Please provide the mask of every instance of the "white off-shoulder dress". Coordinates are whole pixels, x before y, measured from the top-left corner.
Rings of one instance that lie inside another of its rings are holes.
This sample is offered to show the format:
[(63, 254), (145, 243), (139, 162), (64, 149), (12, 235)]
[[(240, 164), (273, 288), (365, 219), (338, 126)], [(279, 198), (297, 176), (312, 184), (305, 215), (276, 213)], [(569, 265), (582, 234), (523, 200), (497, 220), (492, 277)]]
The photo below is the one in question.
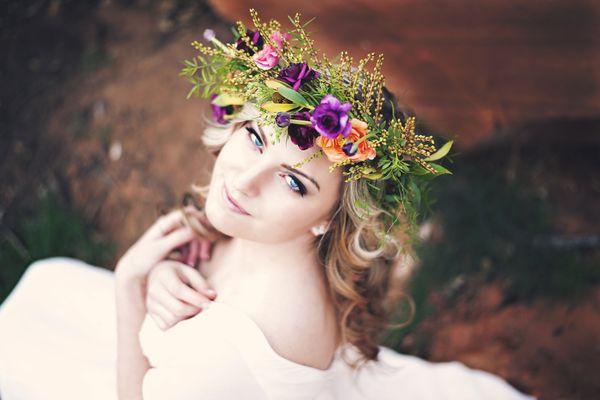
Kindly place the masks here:
[[(457, 399), (532, 399), (513, 388), (500, 378), (486, 372), (470, 369), (458, 362), (432, 363), (410, 356), (402, 355), (382, 345), (379, 362), (371, 362), (356, 375), (343, 361), (340, 346), (329, 369), (323, 370), (294, 362), (283, 357), (273, 349), (260, 328), (248, 314), (224, 302), (215, 301), (209, 308), (165, 331), (160, 330), (147, 315), (139, 335), (143, 351), (152, 367), (145, 375), (143, 385), (143, 400), (192, 400), (204, 399), (295, 400), (314, 399), (318, 400)], [(31, 264), (12, 293), (0, 307), (0, 400), (116, 400), (116, 319), (113, 272), (70, 258), (57, 257), (43, 260)], [(359, 355), (355, 348), (347, 346), (349, 358)]]

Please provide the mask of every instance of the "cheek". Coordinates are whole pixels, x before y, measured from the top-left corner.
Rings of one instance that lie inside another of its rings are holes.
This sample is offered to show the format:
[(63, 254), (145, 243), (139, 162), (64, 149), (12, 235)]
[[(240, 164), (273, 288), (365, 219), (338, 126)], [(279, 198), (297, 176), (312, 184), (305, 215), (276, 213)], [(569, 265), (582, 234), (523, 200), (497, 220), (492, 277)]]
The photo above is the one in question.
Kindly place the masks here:
[[(304, 199), (295, 194), (289, 195), (280, 189), (277, 197), (276, 201), (266, 201), (265, 204), (270, 204), (265, 211), (267, 223), (270, 227), (279, 231), (300, 232), (305, 232), (324, 216), (324, 211), (317, 202)], [(291, 196), (298, 196), (297, 199)]]

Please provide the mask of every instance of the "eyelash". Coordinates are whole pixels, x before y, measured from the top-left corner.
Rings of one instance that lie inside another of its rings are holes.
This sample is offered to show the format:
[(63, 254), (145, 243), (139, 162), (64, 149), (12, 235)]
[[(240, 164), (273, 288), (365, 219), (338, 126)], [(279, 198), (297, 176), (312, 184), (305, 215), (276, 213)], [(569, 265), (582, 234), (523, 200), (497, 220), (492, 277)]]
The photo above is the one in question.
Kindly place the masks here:
[[(297, 189), (296, 189), (288, 183), (288, 185), (291, 189), (293, 191), (297, 193), (302, 197), (306, 194), (306, 189), (304, 185), (293, 175), (289, 174), (283, 174), (281, 173), (278, 175), (284, 178), (288, 177), (291, 178)], [(249, 127), (245, 127), (248, 132), (248, 136), (254, 145), (258, 147), (254, 141), (252, 140), (252, 136), (256, 137), (263, 147), (262, 141), (254, 129)]]

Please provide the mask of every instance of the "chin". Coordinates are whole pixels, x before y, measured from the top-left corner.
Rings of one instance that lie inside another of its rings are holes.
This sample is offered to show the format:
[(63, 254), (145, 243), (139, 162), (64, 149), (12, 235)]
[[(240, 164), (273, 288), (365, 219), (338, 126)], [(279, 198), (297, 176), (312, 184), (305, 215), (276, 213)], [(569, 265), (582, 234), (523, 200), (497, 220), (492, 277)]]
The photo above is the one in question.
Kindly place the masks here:
[[(245, 227), (248, 222), (243, 220), (244, 216), (235, 214), (224, 205), (220, 197), (220, 191), (216, 189), (212, 186), (209, 191), (205, 205), (205, 209), (206, 217), (212, 226), (217, 230), (223, 234), (232, 237), (236, 237), (245, 238), (247, 235)], [(247, 238), (252, 240), (252, 235)]]
[(228, 236), (238, 236), (231, 230), (235, 230), (235, 222), (232, 217), (228, 212), (228, 210), (225, 210), (214, 196), (212, 195), (213, 191), (210, 191), (205, 204), (205, 209), (206, 217), (210, 223), (215, 229)]

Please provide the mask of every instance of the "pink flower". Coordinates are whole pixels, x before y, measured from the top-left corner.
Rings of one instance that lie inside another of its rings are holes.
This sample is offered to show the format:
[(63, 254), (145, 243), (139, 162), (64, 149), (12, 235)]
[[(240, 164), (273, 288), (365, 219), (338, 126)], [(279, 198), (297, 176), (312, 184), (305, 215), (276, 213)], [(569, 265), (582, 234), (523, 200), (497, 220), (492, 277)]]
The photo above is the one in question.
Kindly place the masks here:
[(283, 49), (283, 43), (284, 39), (286, 41), (290, 39), (291, 37), (292, 36), (288, 33), (283, 34), (279, 31), (275, 31), (271, 34), (270, 39), (277, 45), (280, 50)]
[(269, 45), (265, 45), (258, 53), (254, 54), (253, 59), (256, 65), (260, 68), (265, 70), (269, 70), (275, 66), (279, 63), (279, 57), (277, 51), (273, 47)]

